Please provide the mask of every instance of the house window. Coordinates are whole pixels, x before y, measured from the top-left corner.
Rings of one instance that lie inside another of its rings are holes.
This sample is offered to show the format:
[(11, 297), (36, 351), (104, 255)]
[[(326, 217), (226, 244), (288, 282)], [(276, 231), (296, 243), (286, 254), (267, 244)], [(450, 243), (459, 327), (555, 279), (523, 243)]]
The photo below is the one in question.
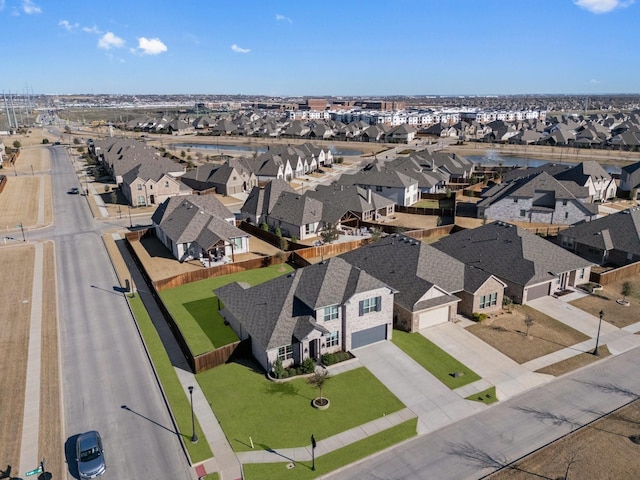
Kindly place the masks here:
[(382, 192), (383, 189), (382, 186), (376, 186), (375, 189), (376, 192)]
[(584, 268), (580, 270), (579, 275), (579, 279), (584, 279), (585, 275), (585, 270)]
[(243, 246), (242, 241), (242, 237), (236, 237), (229, 240), (235, 250), (241, 250)]
[(520, 211), (520, 215), (521, 217), (525, 217), (526, 215), (526, 210), (522, 209)]
[(338, 345), (339, 343), (339, 332), (335, 331), (325, 337), (326, 341), (326, 347), (333, 347)]
[(562, 203), (563, 206), (566, 206), (567, 204), (567, 200), (563, 200)]
[(566, 219), (568, 219), (569, 215), (568, 211), (567, 213), (566, 211), (564, 217)]
[(288, 346), (283, 346), (278, 348), (278, 359), (282, 361), (288, 360), (293, 358), (293, 345), (286, 345)]
[(145, 197), (143, 196), (138, 196), (138, 203), (137, 201), (138, 206), (141, 206), (146, 205)]
[(329, 306), (324, 308), (323, 319), (325, 322), (339, 318), (338, 317), (338, 306), (336, 305), (332, 305), (334, 306)]
[(495, 306), (497, 303), (497, 292), (495, 292), (490, 294), (481, 296), (480, 298), (480, 302), (479, 307), (481, 309), (487, 308), (491, 306)]
[(513, 203), (518, 203), (518, 199), (516, 198), (514, 198), (513, 201)]
[(363, 300), (359, 302), (360, 312), (360, 316), (376, 311), (381, 311), (381, 298), (379, 295), (378, 297), (374, 297)]
[(153, 189), (153, 185), (151, 184), (149, 187), (150, 191), (151, 190)]
[(167, 188), (169, 187), (169, 182), (167, 181), (164, 182), (164, 187)]
[(137, 184), (137, 190), (140, 191), (142, 190), (142, 184)]

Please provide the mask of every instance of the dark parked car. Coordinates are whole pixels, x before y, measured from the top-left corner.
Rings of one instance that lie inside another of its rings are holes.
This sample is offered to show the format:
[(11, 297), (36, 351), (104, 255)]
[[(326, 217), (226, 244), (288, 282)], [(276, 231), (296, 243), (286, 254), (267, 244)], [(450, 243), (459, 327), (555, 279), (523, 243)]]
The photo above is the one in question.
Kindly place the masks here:
[(76, 443), (76, 456), (79, 480), (85, 480), (92, 479), (103, 474), (106, 470), (106, 466), (104, 458), (104, 453), (100, 434), (96, 431), (89, 431), (78, 436)]
[(80, 193), (79, 188), (75, 187), (73, 187), (67, 192), (70, 194), (78, 194)]

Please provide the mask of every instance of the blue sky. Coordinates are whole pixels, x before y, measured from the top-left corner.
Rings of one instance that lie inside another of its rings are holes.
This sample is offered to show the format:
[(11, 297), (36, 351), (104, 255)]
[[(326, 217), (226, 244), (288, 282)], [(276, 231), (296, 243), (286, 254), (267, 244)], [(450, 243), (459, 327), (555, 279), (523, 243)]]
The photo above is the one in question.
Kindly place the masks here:
[(640, 5), (633, 0), (433, 0), (304, 1), (132, 0), (0, 0), (0, 47), (3, 65), (0, 86), (4, 91), (58, 94), (85, 93), (140, 94), (254, 94), (278, 96), (315, 95), (345, 96), (564, 93), (638, 93), (640, 89), (640, 53), (637, 30), (640, 25)]

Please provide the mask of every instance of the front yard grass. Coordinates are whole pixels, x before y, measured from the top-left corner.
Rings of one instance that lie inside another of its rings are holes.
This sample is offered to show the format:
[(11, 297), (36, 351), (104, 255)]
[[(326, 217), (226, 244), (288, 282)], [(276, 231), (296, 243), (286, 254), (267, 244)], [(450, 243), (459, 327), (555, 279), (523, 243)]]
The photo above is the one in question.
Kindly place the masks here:
[[(441, 349), (422, 335), (418, 333), (409, 333), (394, 329), (392, 337), (392, 342), (407, 354), (444, 384), (451, 389), (455, 389), (474, 382), (482, 378), (456, 359)], [(456, 376), (452, 375), (455, 373), (459, 374)]]
[(256, 448), (265, 450), (308, 446), (312, 432), (318, 440), (329, 437), (402, 409), (404, 405), (365, 368), (359, 368), (329, 377), (322, 389), (322, 396), (330, 400), (330, 407), (324, 411), (311, 407), (311, 402), (320, 393), (304, 379), (298, 379), (283, 383), (275, 383), (268, 380), (259, 366), (248, 359), (246, 364), (234, 363), (225, 364), (197, 375), (198, 382), (211, 405), (233, 449), (237, 451), (251, 451), (250, 436)]
[(292, 266), (281, 264), (264, 268), (251, 270), (217, 277), (187, 284), (160, 292), (161, 297), (167, 308), (175, 320), (187, 342), (192, 353), (198, 355), (235, 342), (239, 339), (230, 327), (224, 324), (223, 318), (219, 315), (217, 299), (213, 294), (213, 290), (229, 283), (236, 282), (244, 282), (251, 285), (255, 285), (292, 271)]
[(127, 299), (128, 300), (150, 354), (157, 373), (177, 424), (180, 433), (193, 464), (214, 457), (197, 420), (195, 424), (197, 437), (202, 440), (195, 444), (189, 441), (191, 434), (191, 416), (190, 404), (161, 340), (139, 296)]
[(274, 480), (287, 479), (298, 480), (313, 479), (387, 448), (412, 437), (416, 435), (417, 420), (415, 418), (337, 450), (322, 456), (316, 456), (315, 462), (316, 470), (311, 470), (312, 465), (311, 461), (295, 462), (295, 468), (287, 468), (288, 463), (244, 464), (243, 469), (247, 480)]
[(495, 387), (491, 387), (485, 390), (469, 396), (464, 399), (468, 400), (477, 401), (489, 405), (498, 401), (496, 393)]

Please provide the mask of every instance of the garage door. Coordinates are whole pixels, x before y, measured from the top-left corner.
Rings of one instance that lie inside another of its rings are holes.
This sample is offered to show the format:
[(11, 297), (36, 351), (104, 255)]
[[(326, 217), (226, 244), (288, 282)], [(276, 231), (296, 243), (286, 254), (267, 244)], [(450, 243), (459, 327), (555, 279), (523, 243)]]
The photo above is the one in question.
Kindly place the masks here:
[(538, 285), (527, 289), (526, 302), (549, 295), (551, 283), (546, 283), (544, 284)]
[(387, 326), (386, 324), (355, 332), (353, 333), (351, 339), (351, 348), (354, 349), (377, 342), (387, 339)]
[(445, 323), (449, 320), (448, 314), (449, 310), (449, 306), (436, 309), (424, 312), (419, 315), (418, 328), (420, 330), (432, 326), (440, 324)]

